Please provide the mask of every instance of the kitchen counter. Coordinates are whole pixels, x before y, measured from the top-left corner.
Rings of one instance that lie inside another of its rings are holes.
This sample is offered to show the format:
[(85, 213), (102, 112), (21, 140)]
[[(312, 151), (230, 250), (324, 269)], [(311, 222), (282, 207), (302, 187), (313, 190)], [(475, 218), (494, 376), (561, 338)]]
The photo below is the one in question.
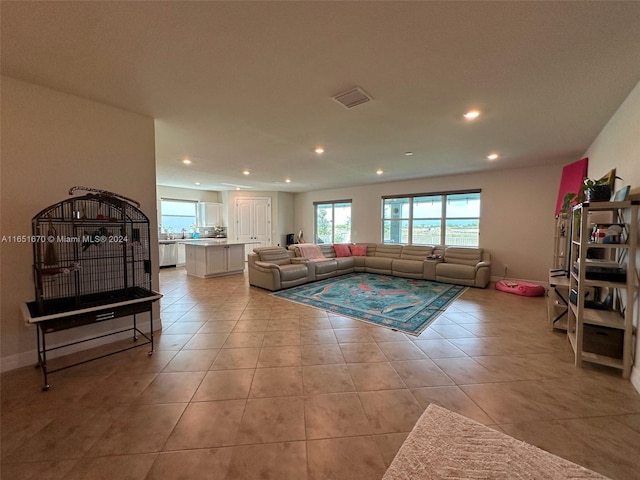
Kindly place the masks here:
[(245, 264), (244, 253), (245, 243), (229, 243), (224, 239), (210, 239), (203, 239), (193, 240), (185, 242), (186, 258), (186, 266), (187, 274), (201, 278), (207, 278), (226, 275), (243, 273)]

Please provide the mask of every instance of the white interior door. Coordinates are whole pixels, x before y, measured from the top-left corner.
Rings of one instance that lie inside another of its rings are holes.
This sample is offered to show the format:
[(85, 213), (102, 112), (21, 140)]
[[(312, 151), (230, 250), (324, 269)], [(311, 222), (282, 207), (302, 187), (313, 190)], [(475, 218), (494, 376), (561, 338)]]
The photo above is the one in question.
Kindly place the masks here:
[(245, 247), (245, 260), (247, 254), (251, 252), (257, 246), (271, 246), (271, 200), (267, 197), (240, 197), (236, 199), (236, 233), (237, 241), (248, 243)]

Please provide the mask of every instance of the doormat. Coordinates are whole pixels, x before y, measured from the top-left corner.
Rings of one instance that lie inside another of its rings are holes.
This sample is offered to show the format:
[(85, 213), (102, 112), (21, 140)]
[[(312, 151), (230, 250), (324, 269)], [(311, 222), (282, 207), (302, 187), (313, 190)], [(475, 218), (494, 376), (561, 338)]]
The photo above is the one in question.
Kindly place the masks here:
[(353, 273), (303, 285), (272, 293), (271, 295), (304, 305), (322, 309), (333, 314), (346, 316), (369, 323), (386, 327), (416, 336), (426, 329), (456, 298), (466, 291), (468, 287), (417, 279), (411, 279), (368, 273)]

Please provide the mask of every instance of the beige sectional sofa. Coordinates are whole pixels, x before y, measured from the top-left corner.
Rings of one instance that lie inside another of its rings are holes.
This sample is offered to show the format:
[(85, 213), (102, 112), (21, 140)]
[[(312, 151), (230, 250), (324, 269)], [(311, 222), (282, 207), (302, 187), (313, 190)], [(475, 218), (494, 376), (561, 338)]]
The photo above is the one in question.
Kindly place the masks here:
[(352, 272), (365, 272), (428, 280), (484, 288), (489, 284), (491, 259), (489, 253), (481, 248), (384, 244), (367, 243), (355, 245), (366, 245), (366, 255), (350, 256), (338, 256), (332, 244), (319, 244), (322, 258), (312, 259), (303, 256), (298, 245), (291, 245), (288, 250), (282, 247), (257, 247), (248, 257), (249, 284), (273, 291)]

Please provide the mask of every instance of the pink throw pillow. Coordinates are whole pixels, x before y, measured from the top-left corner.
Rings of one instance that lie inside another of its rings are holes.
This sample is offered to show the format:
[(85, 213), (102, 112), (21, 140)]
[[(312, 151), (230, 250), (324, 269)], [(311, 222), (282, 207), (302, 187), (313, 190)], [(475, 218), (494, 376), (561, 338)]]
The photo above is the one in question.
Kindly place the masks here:
[(333, 246), (336, 253), (336, 257), (347, 257), (351, 256), (351, 252), (349, 248), (349, 245), (343, 244), (334, 244)]
[(353, 256), (366, 256), (367, 250), (367, 246), (365, 245), (351, 245), (350, 248), (351, 252)]

